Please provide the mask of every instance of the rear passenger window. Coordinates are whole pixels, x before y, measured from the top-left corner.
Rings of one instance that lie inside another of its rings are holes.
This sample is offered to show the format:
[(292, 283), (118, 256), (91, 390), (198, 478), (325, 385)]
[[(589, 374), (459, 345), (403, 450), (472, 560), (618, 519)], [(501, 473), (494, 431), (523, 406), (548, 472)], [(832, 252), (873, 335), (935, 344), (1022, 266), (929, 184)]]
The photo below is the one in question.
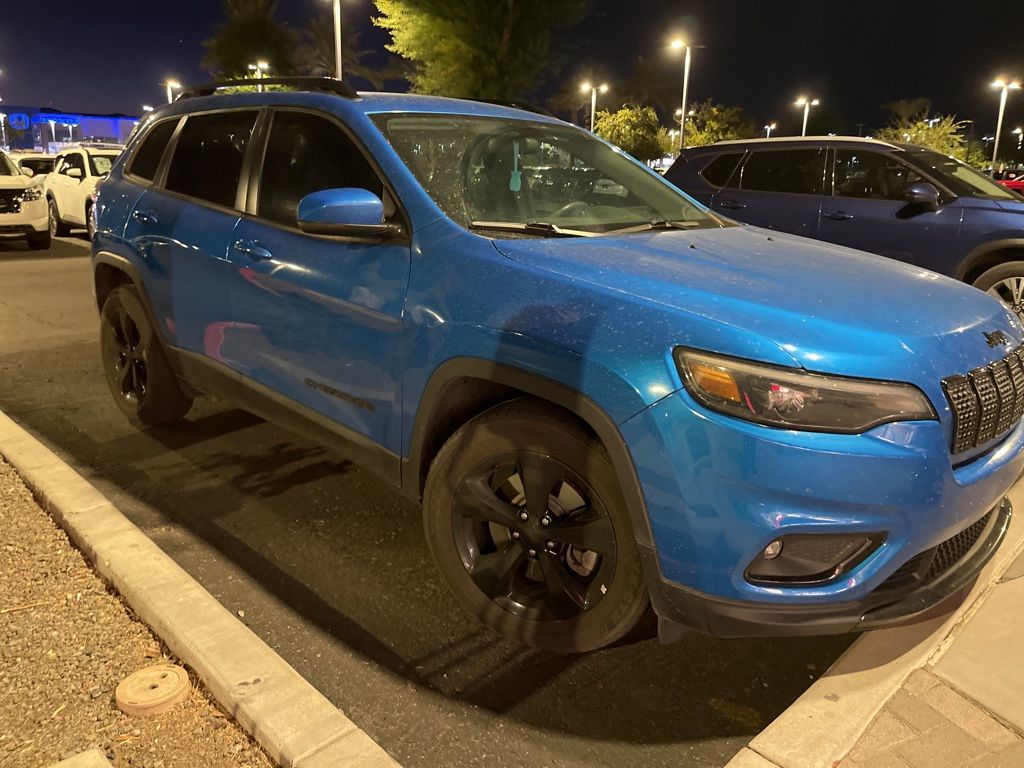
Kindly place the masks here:
[(729, 185), (729, 182), (743, 154), (744, 153), (740, 152), (721, 155), (713, 159), (700, 173), (703, 178), (711, 184), (718, 187), (725, 187)]
[(168, 190), (227, 207), (235, 207), (237, 191), (245, 155), (257, 117), (256, 111), (218, 113), (188, 117), (178, 138), (167, 176), (166, 186)]
[(741, 186), (745, 190), (810, 194), (821, 194), (823, 187), (824, 165), (824, 149), (800, 149), (796, 150), (755, 151), (746, 162), (742, 172)]
[(164, 152), (179, 121), (175, 118), (161, 122), (152, 128), (135, 154), (128, 172), (130, 174), (148, 181), (153, 181)]
[(310, 113), (281, 111), (274, 115), (261, 175), (258, 203), (258, 216), (292, 226), (297, 224), (298, 201), (310, 193), (333, 188), (363, 188), (383, 198), (383, 183), (353, 141), (335, 123)]

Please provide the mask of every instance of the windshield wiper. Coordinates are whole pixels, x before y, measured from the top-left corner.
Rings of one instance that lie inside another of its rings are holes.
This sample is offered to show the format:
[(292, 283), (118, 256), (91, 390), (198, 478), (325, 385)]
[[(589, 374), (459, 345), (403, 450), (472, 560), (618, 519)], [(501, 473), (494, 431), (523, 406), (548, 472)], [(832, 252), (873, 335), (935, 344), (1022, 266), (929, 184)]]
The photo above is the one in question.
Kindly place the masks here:
[(474, 220), (468, 225), (473, 229), (481, 229), (516, 232), (549, 236), (568, 237), (593, 237), (597, 233), (563, 228), (548, 222), (518, 222)]
[(617, 229), (609, 230), (604, 234), (612, 235), (627, 234), (655, 230), (678, 229), (683, 230), (701, 227), (701, 222), (695, 221), (683, 221), (653, 220), (643, 224)]

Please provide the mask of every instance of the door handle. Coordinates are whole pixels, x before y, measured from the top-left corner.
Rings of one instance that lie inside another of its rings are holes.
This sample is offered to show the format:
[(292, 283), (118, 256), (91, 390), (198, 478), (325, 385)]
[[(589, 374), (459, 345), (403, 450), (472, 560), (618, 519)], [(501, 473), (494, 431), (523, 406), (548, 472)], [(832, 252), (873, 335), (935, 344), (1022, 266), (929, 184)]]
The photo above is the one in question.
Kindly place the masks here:
[(264, 261), (273, 259), (272, 253), (255, 241), (241, 240), (236, 240), (233, 245), (234, 250), (247, 256), (254, 261)]
[(734, 200), (727, 200), (720, 203), (720, 207), (730, 210), (739, 210), (747, 208), (747, 205)]
[(827, 211), (822, 214), (825, 218), (832, 220), (839, 221), (851, 220), (855, 217), (853, 215), (842, 211)]
[(146, 225), (154, 225), (158, 224), (158, 218), (150, 211), (145, 211), (137, 209), (132, 212), (133, 218)]

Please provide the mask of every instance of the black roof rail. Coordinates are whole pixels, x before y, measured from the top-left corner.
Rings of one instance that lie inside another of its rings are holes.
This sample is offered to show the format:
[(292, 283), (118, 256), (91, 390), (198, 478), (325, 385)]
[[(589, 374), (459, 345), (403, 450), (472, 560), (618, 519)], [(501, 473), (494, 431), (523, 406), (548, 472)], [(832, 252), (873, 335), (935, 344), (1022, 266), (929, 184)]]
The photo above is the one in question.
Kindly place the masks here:
[(332, 93), (345, 98), (354, 99), (358, 98), (358, 93), (351, 85), (343, 80), (327, 77), (303, 77), (269, 76), (261, 78), (248, 78), (213, 82), (201, 85), (187, 87), (178, 95), (177, 100), (213, 95), (219, 90), (230, 88), (249, 86), (253, 87), (274, 85), (287, 86), (300, 91), (316, 91)]

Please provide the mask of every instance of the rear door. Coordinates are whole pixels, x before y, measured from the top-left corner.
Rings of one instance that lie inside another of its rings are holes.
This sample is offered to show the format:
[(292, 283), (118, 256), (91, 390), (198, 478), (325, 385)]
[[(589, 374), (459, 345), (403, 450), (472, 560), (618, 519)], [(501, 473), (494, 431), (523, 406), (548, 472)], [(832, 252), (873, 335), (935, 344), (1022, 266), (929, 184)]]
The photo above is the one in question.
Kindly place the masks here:
[(823, 193), (826, 149), (813, 147), (793, 149), (756, 149), (750, 152), (738, 173), (733, 172), (727, 187), (714, 196), (713, 208), (726, 216), (751, 224), (807, 237), (816, 237)]
[(383, 242), (378, 238), (332, 237), (305, 234), (297, 226), (297, 205), (306, 194), (331, 188), (362, 188), (384, 199), (386, 216), (401, 223), (394, 196), (364, 152), (335, 117), (304, 110), (283, 109), (272, 111), (261, 170), (250, 189), (248, 212), (237, 225), (228, 253), (234, 323), (224, 342), (225, 357), (243, 376), (246, 398), (281, 395), (398, 454), (401, 447), (400, 348), (411, 255), (407, 236)]
[(167, 151), (171, 156), (156, 182), (139, 198), (126, 224), (125, 237), (138, 254), (148, 274), (146, 289), (163, 335), (175, 348), (218, 360), (220, 336), (230, 322), (229, 277), (234, 267), (226, 257), (231, 235), (239, 219), (244, 192), (241, 183), (258, 111), (250, 109), (211, 112), (191, 115), (177, 128)]
[(834, 149), (830, 182), (831, 192), (823, 204), (819, 232), (822, 240), (940, 270), (946, 261), (940, 255), (957, 250), (962, 211), (959, 206), (941, 206), (937, 212), (909, 205), (906, 199), (907, 186), (927, 180), (892, 153), (856, 148)]

